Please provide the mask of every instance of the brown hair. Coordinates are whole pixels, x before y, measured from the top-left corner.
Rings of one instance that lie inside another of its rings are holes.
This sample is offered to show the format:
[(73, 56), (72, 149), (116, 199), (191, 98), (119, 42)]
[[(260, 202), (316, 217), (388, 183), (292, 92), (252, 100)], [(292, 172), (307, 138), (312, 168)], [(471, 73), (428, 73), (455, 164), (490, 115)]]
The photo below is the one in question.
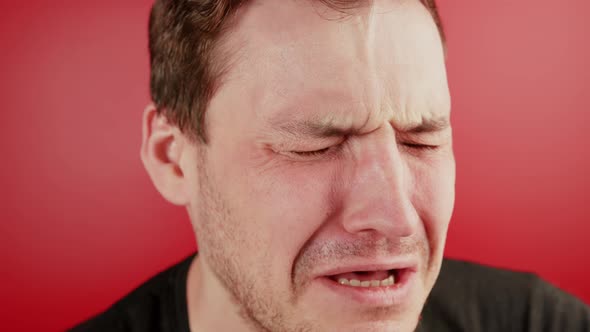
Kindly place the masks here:
[[(151, 71), (150, 84), (151, 96), (159, 112), (163, 112), (170, 122), (179, 127), (181, 131), (194, 140), (207, 141), (204, 125), (205, 111), (218, 83), (217, 79), (221, 74), (220, 64), (213, 61), (216, 46), (228, 23), (229, 19), (238, 7), (250, 0), (156, 0), (152, 8), (149, 21), (149, 46)], [(435, 0), (420, 0), (433, 17), (443, 41), (445, 39)], [(349, 9), (360, 0), (318, 0), (332, 8), (344, 10)]]

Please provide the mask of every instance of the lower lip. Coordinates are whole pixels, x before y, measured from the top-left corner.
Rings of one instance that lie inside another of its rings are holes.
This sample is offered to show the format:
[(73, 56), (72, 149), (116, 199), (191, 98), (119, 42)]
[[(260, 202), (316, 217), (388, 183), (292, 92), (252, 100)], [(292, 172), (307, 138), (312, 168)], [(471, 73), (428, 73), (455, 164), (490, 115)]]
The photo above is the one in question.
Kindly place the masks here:
[(363, 305), (373, 307), (378, 307), (393, 306), (402, 307), (410, 303), (416, 272), (409, 270), (404, 270), (401, 274), (397, 283), (391, 286), (383, 287), (354, 287), (341, 284), (327, 277), (322, 277), (316, 280), (331, 291), (343, 297)]

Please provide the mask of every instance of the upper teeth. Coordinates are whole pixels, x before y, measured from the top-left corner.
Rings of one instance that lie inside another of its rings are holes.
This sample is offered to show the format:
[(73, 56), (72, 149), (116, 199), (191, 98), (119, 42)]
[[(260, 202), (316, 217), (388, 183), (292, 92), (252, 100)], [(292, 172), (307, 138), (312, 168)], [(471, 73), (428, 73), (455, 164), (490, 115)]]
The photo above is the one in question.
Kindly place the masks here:
[(341, 278), (337, 280), (340, 284), (354, 287), (380, 287), (391, 286), (395, 284), (395, 279), (393, 275), (390, 275), (389, 277), (380, 281), (378, 280), (374, 280), (362, 281), (355, 279), (351, 279), (349, 280), (345, 278)]

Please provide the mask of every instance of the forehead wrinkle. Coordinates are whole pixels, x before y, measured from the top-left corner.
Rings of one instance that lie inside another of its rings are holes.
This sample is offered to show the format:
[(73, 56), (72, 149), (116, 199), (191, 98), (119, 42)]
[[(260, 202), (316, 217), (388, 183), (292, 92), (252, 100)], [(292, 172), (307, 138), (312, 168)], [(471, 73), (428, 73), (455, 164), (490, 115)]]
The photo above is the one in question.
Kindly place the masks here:
[[(254, 20), (243, 26), (243, 32), (256, 32), (256, 40), (263, 42), (264, 48), (247, 42), (249, 34), (241, 35), (240, 59), (233, 67), (233, 73), (249, 84), (243, 85), (238, 89), (248, 89), (253, 112), (263, 117), (274, 116), (265, 111), (280, 108), (275, 104), (296, 105), (290, 116), (300, 118), (306, 114), (317, 113), (328, 118), (337, 127), (358, 127), (369, 130), (389, 120), (399, 125), (421, 123), (423, 115), (430, 118), (443, 108), (436, 105), (440, 96), (431, 96), (438, 86), (434, 83), (416, 84), (416, 80), (428, 82), (432, 67), (424, 67), (422, 56), (416, 57), (405, 48), (410, 43), (410, 49), (418, 48), (424, 57), (428, 50), (420, 47), (421, 43), (399, 33), (405, 31), (413, 31), (413, 24), (402, 15), (397, 15), (391, 10), (386, 11), (367, 6), (369, 12), (352, 16), (350, 21), (332, 22), (316, 17), (319, 21), (308, 22), (326, 27), (320, 35), (328, 38), (315, 40), (306, 28), (313, 24), (297, 25), (297, 29), (287, 29), (275, 15), (274, 27), (252, 31)], [(319, 102), (299, 108), (303, 96), (314, 94), (320, 89), (331, 89), (327, 98), (322, 90), (318, 99), (339, 98), (338, 102)], [(337, 48), (339, 52), (318, 57), (327, 45)], [(415, 1), (396, 1), (395, 4), (409, 5)], [(332, 37), (343, 33), (347, 34), (347, 40)], [(389, 14), (395, 15), (395, 20), (384, 19)], [(293, 53), (300, 49), (307, 49), (305, 53)], [(442, 80), (443, 76), (435, 78), (435, 82)], [(257, 82), (255, 90), (250, 82)], [(345, 100), (349, 100), (348, 105), (343, 105)], [(350, 100), (354, 100), (352, 108)]]
[[(359, 33), (356, 45), (356, 58), (364, 63), (365, 74), (359, 74), (367, 80), (362, 85), (360, 96), (367, 110), (365, 123), (362, 127), (373, 127), (378, 125), (388, 118), (400, 128), (407, 128), (415, 132), (433, 131), (438, 128), (447, 127), (445, 116), (441, 116), (440, 111), (444, 111), (444, 101), (440, 99), (435, 90), (430, 84), (426, 86), (424, 91), (413, 91), (411, 87), (418, 81), (428, 81), (428, 77), (423, 77), (426, 73), (423, 66), (425, 54), (418, 52), (419, 58), (408, 62), (399, 62), (400, 58), (409, 60), (413, 57), (405, 56), (408, 50), (399, 47), (395, 41), (390, 41), (395, 54), (387, 54), (385, 60), (377, 49), (378, 44), (376, 37), (378, 33), (376, 27), (377, 16), (391, 13), (395, 8), (381, 9), (377, 10), (377, 6), (374, 1), (368, 8), (368, 13), (355, 16)], [(395, 74), (388, 74), (378, 70), (379, 66), (385, 64), (398, 68)], [(410, 5), (412, 1), (396, 1), (395, 4), (398, 8)], [(399, 77), (413, 77), (411, 82), (400, 81)], [(408, 22), (398, 22), (401, 26), (405, 26)], [(425, 11), (420, 5), (418, 10)], [(386, 28), (380, 25), (381, 30)], [(429, 19), (429, 15), (424, 15)]]
[(365, 110), (366, 117), (364, 123), (360, 126), (361, 130), (370, 132), (382, 123), (389, 107), (386, 106), (387, 102), (385, 95), (386, 88), (383, 80), (387, 78), (381, 76), (379, 71), (380, 63), (377, 38), (378, 31), (377, 26), (379, 17), (393, 10), (392, 8), (387, 10), (378, 5), (375, 1), (371, 1), (370, 5), (364, 8), (365, 12), (355, 16), (356, 26), (359, 32), (356, 46), (357, 58), (364, 63), (363, 70), (365, 72), (358, 75), (364, 79), (365, 83), (361, 85), (362, 91), (360, 96), (363, 110)]

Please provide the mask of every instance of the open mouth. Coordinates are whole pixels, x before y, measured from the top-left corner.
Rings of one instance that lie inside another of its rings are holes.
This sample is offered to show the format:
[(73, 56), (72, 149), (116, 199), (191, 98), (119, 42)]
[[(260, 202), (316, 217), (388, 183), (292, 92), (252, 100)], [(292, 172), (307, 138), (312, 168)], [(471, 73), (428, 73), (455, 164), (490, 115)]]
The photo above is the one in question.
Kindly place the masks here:
[(403, 283), (407, 277), (409, 270), (407, 269), (393, 269), (389, 270), (367, 271), (356, 271), (327, 276), (331, 280), (341, 285), (346, 286), (364, 288), (377, 288), (392, 287)]
[(419, 289), (416, 283), (417, 266), (410, 262), (400, 267), (401, 263), (391, 269), (387, 269), (394, 266), (361, 266), (348, 268), (344, 267), (329, 271), (318, 278), (318, 285), (324, 285), (329, 292), (337, 296), (335, 303), (345, 306), (355, 303), (364, 307), (386, 307), (395, 306), (400, 310), (408, 305), (411, 305), (413, 296)]

